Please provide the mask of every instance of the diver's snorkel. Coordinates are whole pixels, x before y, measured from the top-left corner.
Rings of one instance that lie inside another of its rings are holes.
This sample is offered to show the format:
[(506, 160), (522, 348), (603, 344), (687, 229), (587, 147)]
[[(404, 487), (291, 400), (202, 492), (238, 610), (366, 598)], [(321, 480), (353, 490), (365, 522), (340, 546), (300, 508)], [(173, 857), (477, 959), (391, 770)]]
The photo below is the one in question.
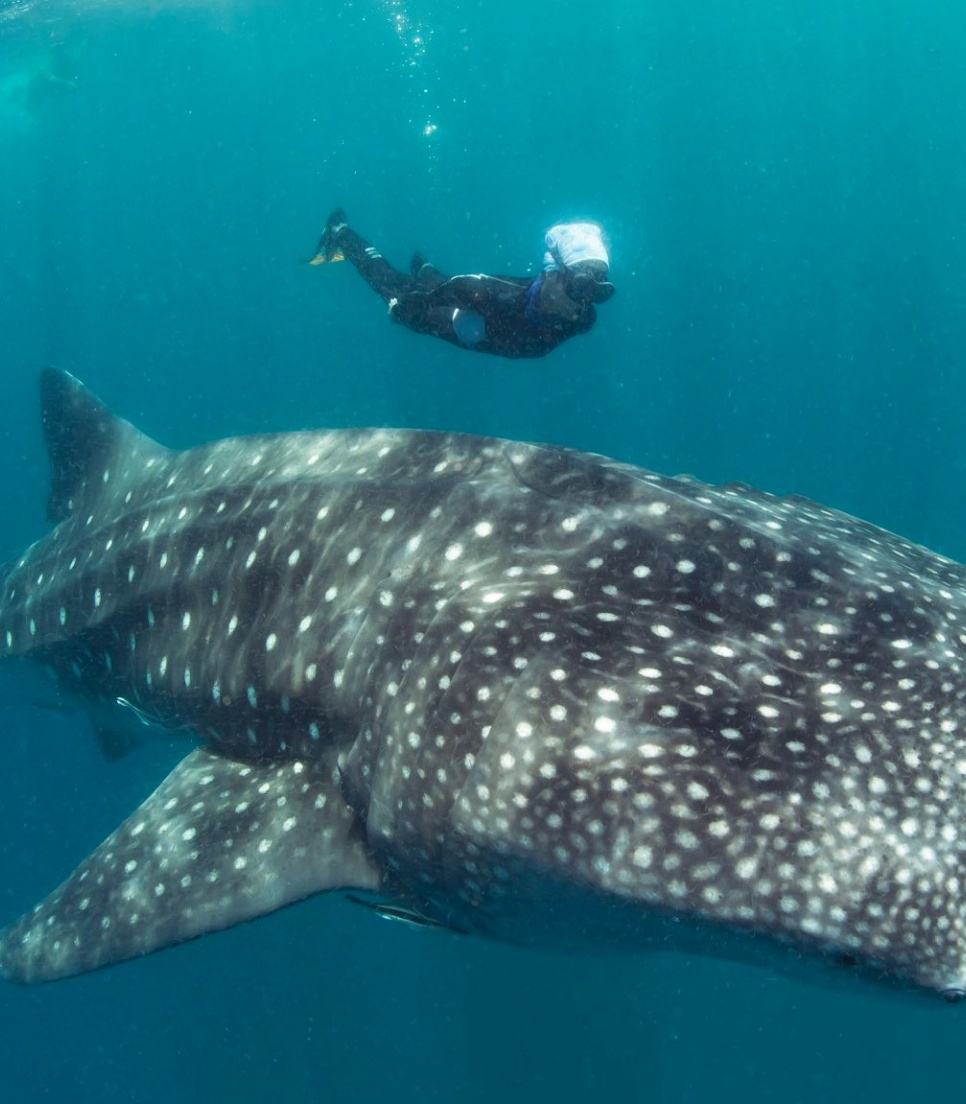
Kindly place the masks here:
[(606, 281), (607, 267), (599, 262), (581, 262), (563, 269), (568, 297), (580, 302), (600, 304), (611, 298), (615, 291), (614, 285)]

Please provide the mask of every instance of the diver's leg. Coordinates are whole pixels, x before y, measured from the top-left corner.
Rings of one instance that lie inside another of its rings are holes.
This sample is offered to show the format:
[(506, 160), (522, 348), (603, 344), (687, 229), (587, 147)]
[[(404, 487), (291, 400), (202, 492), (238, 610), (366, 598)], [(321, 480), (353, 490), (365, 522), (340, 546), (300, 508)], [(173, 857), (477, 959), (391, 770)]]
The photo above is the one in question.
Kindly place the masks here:
[(446, 282), (449, 278), (442, 273), (434, 266), (428, 262), (422, 253), (417, 252), (413, 255), (410, 265), (411, 275), (421, 290), (431, 290)]
[(372, 289), (388, 303), (394, 299), (398, 299), (414, 288), (414, 282), (411, 277), (394, 269), (384, 257), (353, 230), (347, 226), (338, 235), (338, 246), (345, 256), (355, 267)]
[(429, 292), (419, 291), (402, 296), (391, 305), (390, 310), (391, 318), (417, 333), (438, 337), (451, 342), (458, 342), (452, 324), (454, 309), (452, 305), (437, 303)]
[(318, 255), (324, 255), (331, 259), (337, 251), (353, 264), (372, 289), (391, 305), (393, 300), (399, 298), (414, 288), (415, 282), (411, 277), (394, 269), (377, 250), (370, 245), (348, 225), (345, 214), (340, 208), (331, 214), (319, 244)]

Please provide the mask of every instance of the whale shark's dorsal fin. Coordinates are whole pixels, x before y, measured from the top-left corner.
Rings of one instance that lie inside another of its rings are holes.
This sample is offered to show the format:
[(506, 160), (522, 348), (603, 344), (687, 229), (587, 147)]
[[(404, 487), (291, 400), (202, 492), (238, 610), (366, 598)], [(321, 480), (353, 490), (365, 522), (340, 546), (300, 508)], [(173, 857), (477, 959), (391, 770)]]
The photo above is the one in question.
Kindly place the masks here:
[[(91, 501), (111, 482), (113, 457), (122, 455), (147, 461), (153, 455), (160, 458), (169, 451), (128, 422), (116, 416), (89, 390), (74, 377), (65, 371), (48, 367), (43, 370), (41, 381), (41, 410), (43, 430), (51, 466), (51, 487), (47, 515), (50, 522), (60, 522), (69, 517), (80, 504)], [(125, 475), (130, 471), (130, 460), (125, 463)]]

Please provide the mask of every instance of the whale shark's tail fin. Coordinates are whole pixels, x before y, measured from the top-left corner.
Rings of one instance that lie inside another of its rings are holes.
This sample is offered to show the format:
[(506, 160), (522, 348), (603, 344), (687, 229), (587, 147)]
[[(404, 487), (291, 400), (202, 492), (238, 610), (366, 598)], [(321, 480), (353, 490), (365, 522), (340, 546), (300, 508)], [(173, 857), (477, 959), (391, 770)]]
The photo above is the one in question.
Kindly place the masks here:
[[(42, 425), (51, 467), (51, 489), (47, 512), (49, 521), (58, 522), (67, 519), (82, 503), (89, 506), (104, 493), (116, 492), (118, 483), (140, 474), (153, 458), (160, 459), (169, 451), (113, 413), (90, 391), (68, 372), (52, 368), (44, 368), (40, 381)], [(114, 460), (124, 457), (119, 467)]]

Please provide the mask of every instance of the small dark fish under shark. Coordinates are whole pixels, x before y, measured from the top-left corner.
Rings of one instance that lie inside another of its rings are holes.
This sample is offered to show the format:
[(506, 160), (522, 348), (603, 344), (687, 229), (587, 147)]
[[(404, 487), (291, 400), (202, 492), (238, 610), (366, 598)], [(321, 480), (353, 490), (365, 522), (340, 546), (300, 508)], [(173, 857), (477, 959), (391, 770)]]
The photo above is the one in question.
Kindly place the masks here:
[(389, 916), (520, 943), (571, 949), (685, 948), (746, 959), (854, 962), (866, 975), (959, 997), (966, 991), (966, 678), (966, 569), (900, 538), (801, 498), (776, 498), (740, 485), (713, 487), (564, 449), (440, 433), (384, 429), (294, 433), (232, 439), (178, 453), (165, 449), (110, 412), (71, 376), (48, 369), (42, 376), (42, 420), (52, 467), (51, 531), (6, 572), (0, 596), (0, 653), (34, 659), (95, 707), (118, 702), (142, 723), (191, 731), (197, 744), (152, 795), (51, 895), (0, 935), (0, 970), (13, 981), (37, 982), (75, 975), (244, 921), (321, 891), (343, 890)]

